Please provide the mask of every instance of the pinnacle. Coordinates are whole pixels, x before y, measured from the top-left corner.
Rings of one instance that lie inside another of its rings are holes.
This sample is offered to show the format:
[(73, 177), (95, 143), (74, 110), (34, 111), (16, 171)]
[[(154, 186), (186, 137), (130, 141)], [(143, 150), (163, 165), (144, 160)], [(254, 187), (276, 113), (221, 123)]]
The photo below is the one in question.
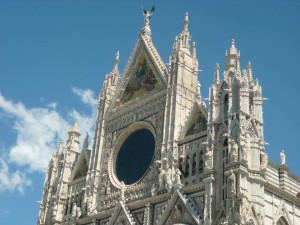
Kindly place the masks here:
[(119, 51), (117, 51), (115, 59), (114, 68), (118, 68), (119, 60)]
[(76, 133), (79, 137), (80, 135), (80, 130), (78, 126), (78, 119), (76, 118), (73, 126), (68, 133), (69, 133), (69, 135), (73, 133)]
[(237, 54), (237, 48), (235, 46), (235, 41), (236, 40), (232, 39), (230, 51), (230, 54)]
[(188, 22), (189, 24), (188, 12), (185, 13), (184, 26), (184, 31), (188, 31)]

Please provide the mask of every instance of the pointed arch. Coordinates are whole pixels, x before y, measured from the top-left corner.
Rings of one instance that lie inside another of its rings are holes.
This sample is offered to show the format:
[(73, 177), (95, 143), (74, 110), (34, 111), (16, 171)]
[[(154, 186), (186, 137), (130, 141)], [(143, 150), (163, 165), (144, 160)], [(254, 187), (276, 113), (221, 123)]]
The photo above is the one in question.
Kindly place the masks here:
[(256, 220), (252, 215), (249, 219), (247, 224), (252, 225), (257, 225), (258, 224)]
[(277, 220), (276, 225), (289, 225), (289, 223), (287, 219), (283, 216), (282, 216)]

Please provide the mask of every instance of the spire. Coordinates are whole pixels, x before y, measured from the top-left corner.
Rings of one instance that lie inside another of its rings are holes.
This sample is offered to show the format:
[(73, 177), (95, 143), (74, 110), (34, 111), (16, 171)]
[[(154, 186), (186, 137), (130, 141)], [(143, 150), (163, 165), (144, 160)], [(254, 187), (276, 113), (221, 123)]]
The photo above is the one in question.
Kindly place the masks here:
[(247, 65), (247, 74), (249, 82), (252, 81), (253, 81), (252, 70), (252, 66), (250, 60)]
[[(236, 72), (240, 73), (240, 53), (237, 49), (235, 45), (235, 41), (236, 40), (232, 39), (231, 46), (229, 50), (229, 55), (227, 50), (226, 49), (226, 53), (225, 57), (227, 65), (226, 69), (227, 71), (230, 67), (231, 68), (235, 69)], [(231, 69), (230, 70), (233, 72), (233, 70)]]
[(214, 82), (215, 84), (219, 84), (220, 83), (219, 72), (219, 63), (217, 63), (215, 68), (214, 77)]
[(119, 51), (117, 51), (114, 63), (114, 66), (113, 71), (118, 71), (119, 57)]
[(78, 126), (78, 122), (77, 118), (76, 118), (73, 126), (68, 133), (70, 137), (72, 134), (76, 134), (74, 135), (79, 136), (82, 134), (80, 134), (80, 130)]
[(237, 48), (235, 46), (235, 41), (236, 40), (232, 39), (230, 51), (230, 54), (234, 55), (232, 54), (237, 54)]
[(200, 100), (201, 98), (201, 91), (200, 90), (201, 86), (199, 81), (197, 81), (196, 90), (196, 98)]
[(196, 58), (196, 46), (195, 42), (193, 42), (192, 47), (192, 57), (195, 58)]
[(58, 149), (57, 147), (58, 151), (57, 149), (57, 155), (61, 155), (59, 154), (63, 153), (63, 142), (61, 138), (58, 145)]
[(88, 148), (88, 142), (89, 136), (88, 132), (86, 132), (86, 136), (83, 143), (83, 149), (82, 147), (83, 150)]
[(184, 32), (188, 32), (188, 22), (189, 24), (188, 12), (185, 13), (184, 26)]
[(190, 46), (189, 44), (190, 36), (188, 28), (189, 19), (188, 18), (188, 14), (186, 11), (185, 15), (184, 24), (184, 28), (182, 33), (181, 34), (182, 47), (184, 48), (188, 48), (189, 50)]
[(116, 86), (117, 84), (118, 79), (119, 75), (119, 71), (118, 67), (119, 61), (119, 51), (117, 51), (114, 63), (114, 67), (112, 71), (112, 76), (110, 78), (109, 84), (113, 86)]

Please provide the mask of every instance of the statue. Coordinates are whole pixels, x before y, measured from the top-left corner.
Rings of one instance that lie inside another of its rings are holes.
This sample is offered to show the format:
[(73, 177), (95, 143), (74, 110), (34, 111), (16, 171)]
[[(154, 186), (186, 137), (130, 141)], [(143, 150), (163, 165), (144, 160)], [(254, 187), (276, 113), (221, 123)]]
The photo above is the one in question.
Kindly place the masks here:
[(286, 161), (286, 158), (284, 150), (282, 150), (280, 154), (281, 160), (281, 165), (284, 165)]
[(145, 19), (145, 25), (143, 26), (148, 27), (150, 24), (150, 19), (153, 13), (154, 13), (155, 7), (156, 6), (153, 6), (150, 11), (147, 11), (142, 7), (143, 14)]
[(151, 189), (151, 196), (153, 196), (157, 194), (156, 185), (154, 184), (152, 184)]
[(166, 169), (164, 175), (164, 179), (165, 189), (169, 190), (170, 191), (172, 187), (172, 183), (171, 174), (172, 176), (171, 171), (171, 169), (170, 169), (168, 164), (166, 164)]
[(181, 181), (180, 176), (181, 178), (181, 173), (179, 169), (176, 170), (175, 183), (177, 184), (181, 184)]
[(121, 182), (120, 196), (120, 200), (125, 200), (125, 190), (126, 186), (124, 182), (122, 180)]
[(229, 191), (230, 195), (235, 194), (236, 192), (236, 179), (235, 172), (234, 174), (232, 170), (230, 171), (229, 182)]
[(212, 155), (213, 155), (212, 151), (207, 148), (207, 150), (205, 154), (205, 169), (212, 169)]
[(230, 161), (232, 162), (236, 162), (238, 159), (238, 147), (237, 143), (233, 140), (231, 142), (231, 154)]
[(264, 152), (261, 151), (260, 153), (261, 159), (261, 169), (264, 170), (267, 168), (268, 162), (268, 155)]
[(162, 190), (164, 186), (164, 181), (165, 171), (161, 168), (158, 170), (160, 171), (159, 178), (159, 189)]
[(175, 221), (176, 221), (181, 219), (183, 215), (182, 207), (179, 205), (175, 205), (174, 209), (174, 213), (173, 217)]

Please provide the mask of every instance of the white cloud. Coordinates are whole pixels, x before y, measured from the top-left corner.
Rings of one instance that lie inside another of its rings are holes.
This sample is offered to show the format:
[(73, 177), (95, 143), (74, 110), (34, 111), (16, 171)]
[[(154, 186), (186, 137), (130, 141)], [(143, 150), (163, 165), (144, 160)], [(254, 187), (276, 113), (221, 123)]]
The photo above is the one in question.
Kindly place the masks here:
[[(36, 171), (43, 172), (48, 163), (51, 156), (56, 150), (58, 141), (61, 138), (66, 141), (67, 137), (67, 133), (76, 117), (83, 137), (87, 131), (91, 134), (95, 119), (97, 102), (92, 91), (90, 90), (84, 90), (77, 88), (73, 88), (72, 92), (79, 96), (81, 100), (90, 107), (91, 112), (87, 114), (82, 114), (74, 109), (70, 110), (67, 116), (61, 115), (56, 109), (57, 103), (53, 103), (52, 108), (27, 108), (23, 103), (16, 103), (7, 99), (0, 94), (0, 110), (14, 122), (12, 128), (17, 132), (16, 141), (8, 149), (7, 157), (8, 161), (5, 163), (2, 159), (1, 164), (0, 192), (7, 190), (6, 186), (10, 184), (6, 178), (13, 175), (14, 179), (9, 182), (14, 182), (15, 189), (22, 193), (24, 187), (28, 186), (30, 181), (26, 178), (25, 174), (17, 170), (13, 173), (9, 172), (9, 164), (14, 163), (19, 166), (25, 166), (26, 170), (26, 173)], [(20, 185), (23, 182), (25, 186)], [(71, 120), (71, 123), (67, 122)]]
[[(3, 159), (0, 158), (0, 193), (5, 191), (14, 192), (16, 189), (19, 193), (23, 194), (26, 187), (31, 186), (32, 184), (31, 180), (27, 179), (26, 175), (18, 170), (12, 173), (9, 170), (8, 166)], [(0, 214), (7, 214), (8, 212), (1, 209)]]
[(50, 108), (55, 109), (56, 109), (58, 104), (57, 102), (50, 102), (50, 104), (49, 102), (47, 106)]
[(85, 90), (74, 87), (73, 86), (72, 91), (73, 93), (80, 97), (81, 101), (88, 105), (92, 107), (95, 107), (97, 104), (97, 102), (95, 98), (94, 99), (94, 94), (92, 90), (89, 89)]

